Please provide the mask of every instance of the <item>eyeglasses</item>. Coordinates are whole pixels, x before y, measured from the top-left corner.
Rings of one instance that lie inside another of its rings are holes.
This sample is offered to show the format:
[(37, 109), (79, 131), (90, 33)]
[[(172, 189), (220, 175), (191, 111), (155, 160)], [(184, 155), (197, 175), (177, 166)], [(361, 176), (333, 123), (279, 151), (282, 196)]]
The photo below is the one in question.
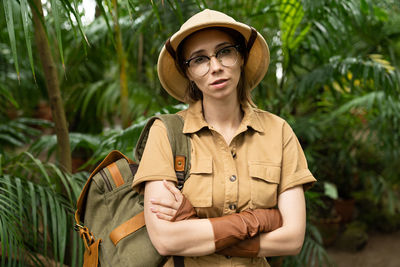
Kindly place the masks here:
[(240, 48), (240, 45), (231, 45), (222, 48), (212, 55), (208, 56), (203, 55), (194, 57), (184, 62), (184, 63), (192, 74), (196, 76), (203, 76), (207, 74), (210, 68), (210, 63), (211, 57), (215, 56), (216, 58), (223, 66), (228, 67), (235, 65), (238, 59), (238, 52)]

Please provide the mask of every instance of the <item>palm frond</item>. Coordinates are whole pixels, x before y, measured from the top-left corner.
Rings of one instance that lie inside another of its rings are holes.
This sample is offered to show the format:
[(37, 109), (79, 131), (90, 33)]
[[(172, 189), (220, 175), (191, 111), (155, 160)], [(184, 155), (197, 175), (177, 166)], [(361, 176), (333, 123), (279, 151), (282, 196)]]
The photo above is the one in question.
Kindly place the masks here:
[(30, 118), (16, 118), (18, 119), (5, 121), (4, 123), (0, 124), (0, 143), (4, 145), (11, 145), (16, 147), (31, 143), (33, 139), (41, 134), (41, 131), (36, 128), (41, 127), (48, 127), (53, 124), (45, 120), (36, 119)]
[[(344, 84), (349, 88), (345, 90), (353, 90), (357, 91), (360, 87), (366, 88), (369, 90), (381, 90), (386, 92), (389, 94), (395, 94), (399, 92), (400, 88), (400, 78), (398, 71), (394, 70), (389, 70), (379, 62), (374, 61), (374, 60), (350, 57), (346, 58), (342, 58), (335, 56), (330, 59), (329, 62), (303, 76), (297, 87), (297, 97), (301, 97), (301, 95), (308, 96), (317, 93), (325, 85), (330, 85), (329, 89), (335, 93), (335, 89), (332, 85), (335, 81), (339, 84)], [(358, 85), (356, 82), (358, 79)]]
[(306, 230), (306, 234), (304, 242), (303, 247), (299, 255), (287, 257), (286, 256), (283, 263), (283, 267), (296, 267), (301, 266), (305, 267), (328, 266), (334, 266), (333, 262), (332, 262), (323, 246), (322, 242), (322, 238), (318, 230), (315, 226), (311, 224), (307, 224)]
[(286, 68), (289, 63), (289, 58), (292, 53), (294, 53), (309, 31), (311, 25), (309, 24), (302, 26), (304, 15), (303, 7), (301, 1), (293, 0), (286, 0), (280, 2), (280, 9), (279, 13), (280, 17), (280, 25), (282, 45), (283, 52), (284, 58), (284, 68)]
[[(16, 260), (19, 266), (24, 265), (24, 262), (41, 261), (39, 254), (47, 258), (53, 258), (58, 262), (63, 262), (66, 254), (66, 245), (69, 239), (68, 230), (72, 228), (72, 211), (84, 180), (64, 173), (54, 165), (41, 162), (26, 152), (9, 159), (2, 164), (2, 171), (0, 177), (0, 216), (1, 228), (7, 227), (7, 232), (1, 231), (3, 255), (9, 255), (8, 259), (4, 259), (3, 262)], [(76, 242), (73, 250), (79, 250)], [(52, 248), (51, 254), (48, 253), (48, 247)], [(63, 186), (66, 191), (67, 195), (63, 194)]]

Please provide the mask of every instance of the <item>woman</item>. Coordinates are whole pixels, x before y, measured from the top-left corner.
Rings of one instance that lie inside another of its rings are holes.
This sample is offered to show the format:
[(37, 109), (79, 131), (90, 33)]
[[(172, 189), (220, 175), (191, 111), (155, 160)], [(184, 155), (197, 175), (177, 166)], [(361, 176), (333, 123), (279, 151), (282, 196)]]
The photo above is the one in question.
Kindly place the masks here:
[[(305, 230), (305, 210), (304, 189), (316, 181), (308, 169), (305, 157), (298, 140), (288, 124), (282, 119), (265, 111), (255, 109), (249, 93), (261, 80), (267, 71), (269, 62), (269, 50), (264, 38), (252, 28), (236, 21), (223, 13), (211, 10), (205, 10), (190, 18), (166, 43), (159, 56), (158, 73), (162, 85), (174, 98), (189, 104), (189, 108), (179, 113), (185, 120), (183, 132), (191, 138), (191, 161), (190, 176), (186, 181), (181, 193), (174, 186), (176, 182), (173, 159), (165, 127), (160, 121), (156, 121), (150, 131), (149, 138), (133, 185), (135, 189), (145, 193), (145, 218), (148, 232), (153, 244), (160, 254), (184, 256), (185, 266), (269, 266), (264, 257), (299, 253), (302, 246)], [(165, 266), (174, 266), (171, 258)]]

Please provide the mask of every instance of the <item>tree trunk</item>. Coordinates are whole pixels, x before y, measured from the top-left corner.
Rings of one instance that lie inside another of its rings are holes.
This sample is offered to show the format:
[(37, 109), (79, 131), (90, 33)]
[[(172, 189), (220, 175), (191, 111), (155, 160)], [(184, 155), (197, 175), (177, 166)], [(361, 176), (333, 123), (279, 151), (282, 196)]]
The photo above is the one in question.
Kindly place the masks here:
[(42, 5), (41, 0), (34, 0), (29, 2), (32, 11), (35, 35), (35, 40), (44, 75), (53, 118), (55, 125), (55, 129), (58, 145), (58, 153), (60, 164), (64, 171), (71, 172), (71, 155), (69, 137), (67, 123), (59, 86), (58, 74), (56, 66), (54, 62), (49, 43), (43, 26), (44, 20)]
[(144, 38), (143, 33), (139, 33), (138, 48), (138, 52), (137, 77), (138, 81), (142, 81), (143, 74), (142, 76), (143, 67), (142, 69), (143, 64), (143, 60), (144, 46), (143, 48), (144, 42)]
[(126, 63), (126, 59), (122, 42), (122, 36), (119, 24), (118, 17), (118, 4), (117, 0), (113, 0), (113, 20), (115, 36), (116, 43), (116, 47), (119, 66), (120, 93), (121, 113), (122, 127), (125, 128), (129, 126), (130, 122), (129, 114), (128, 109), (128, 90), (127, 86)]

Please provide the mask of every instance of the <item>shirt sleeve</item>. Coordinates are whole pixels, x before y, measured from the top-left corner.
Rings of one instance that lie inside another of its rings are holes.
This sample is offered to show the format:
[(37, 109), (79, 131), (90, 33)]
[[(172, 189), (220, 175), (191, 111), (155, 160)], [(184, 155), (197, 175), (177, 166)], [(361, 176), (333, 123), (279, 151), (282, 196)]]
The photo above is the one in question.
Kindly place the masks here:
[(167, 130), (165, 126), (161, 120), (155, 120), (155, 121), (150, 129), (148, 139), (136, 174), (132, 185), (133, 189), (140, 193), (143, 193), (145, 182), (149, 181), (166, 180), (177, 182), (176, 173), (175, 175), (172, 150), (168, 139)]
[(278, 189), (280, 194), (288, 189), (292, 188), (299, 185), (303, 185), (304, 191), (308, 190), (316, 181), (312, 174), (308, 168), (306, 159), (302, 148), (296, 136), (290, 126), (285, 122), (283, 129), (283, 148), (282, 163), (281, 178), (281, 182)]

